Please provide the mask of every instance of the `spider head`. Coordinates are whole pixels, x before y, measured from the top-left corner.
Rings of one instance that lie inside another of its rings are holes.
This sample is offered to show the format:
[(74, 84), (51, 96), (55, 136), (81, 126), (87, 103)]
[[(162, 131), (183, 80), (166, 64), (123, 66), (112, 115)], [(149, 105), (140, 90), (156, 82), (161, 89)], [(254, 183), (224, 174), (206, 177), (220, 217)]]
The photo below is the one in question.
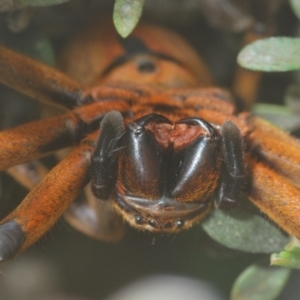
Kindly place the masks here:
[[(107, 196), (114, 200), (116, 210), (122, 215), (127, 222), (136, 228), (156, 232), (174, 232), (191, 227), (194, 223), (200, 221), (210, 210), (212, 205), (211, 197), (218, 185), (222, 154), (221, 139), (217, 129), (201, 119), (195, 118), (183, 119), (174, 123), (161, 115), (155, 114), (150, 114), (133, 122), (126, 127), (118, 147), (118, 157), (114, 160), (113, 175), (102, 176), (104, 182), (107, 177), (113, 178), (113, 184), (102, 184), (98, 181), (98, 186), (110, 186)], [(100, 199), (104, 190), (98, 189), (95, 193)], [(105, 127), (101, 132), (105, 136)], [(95, 178), (93, 186), (97, 185)]]

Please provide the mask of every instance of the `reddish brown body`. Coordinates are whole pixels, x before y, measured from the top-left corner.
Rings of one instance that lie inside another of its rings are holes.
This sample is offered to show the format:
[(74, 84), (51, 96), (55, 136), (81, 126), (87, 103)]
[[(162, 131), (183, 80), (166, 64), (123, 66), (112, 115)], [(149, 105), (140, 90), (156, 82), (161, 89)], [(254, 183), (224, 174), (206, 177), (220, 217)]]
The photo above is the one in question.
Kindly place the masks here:
[[(228, 120), (237, 127), (247, 147), (244, 158), (251, 184), (245, 192), (249, 199), (282, 228), (290, 234), (300, 238), (300, 195), (298, 179), (300, 175), (300, 142), (264, 121), (245, 112), (237, 113), (230, 94), (225, 90), (212, 86), (212, 80), (203, 63), (182, 39), (172, 32), (152, 26), (140, 25), (130, 38), (135, 47), (131, 48), (126, 44), (129, 40), (120, 42), (110, 22), (94, 25), (71, 42), (62, 55), (62, 67), (67, 75), (17, 54), (4, 48), (0, 48), (0, 81), (5, 84), (41, 101), (68, 108), (70, 111), (54, 117), (0, 132), (0, 166), (2, 170), (52, 153), (61, 148), (76, 145), (67, 157), (50, 172), (41, 183), (36, 186), (16, 209), (2, 221), (0, 228), (0, 253), (3, 259), (8, 259), (32, 244), (51, 227), (73, 201), (88, 181), (91, 159), (98, 136), (99, 123), (107, 112), (114, 110), (121, 112), (124, 118), (123, 127), (127, 126), (137, 119), (149, 114), (159, 114), (169, 119), (170, 125), (150, 125), (146, 128), (155, 132), (156, 139), (161, 147), (168, 148), (171, 143), (175, 150), (183, 148), (200, 135), (208, 135), (204, 130), (196, 129), (191, 125), (173, 125), (180, 119), (191, 117), (201, 118), (210, 124), (219, 132), (221, 127)], [(90, 195), (84, 207), (95, 211), (95, 220), (84, 220), (84, 216), (80, 214), (80, 208), (75, 202), (67, 213), (67, 218), (74, 226), (93, 236), (108, 240), (120, 238), (122, 230), (117, 212), (134, 227), (155, 231), (151, 226), (138, 225), (138, 219), (112, 201), (100, 202)], [(209, 194), (217, 188), (220, 174), (210, 170), (201, 181), (201, 187), (197, 187), (196, 182), (188, 193), (184, 192), (176, 201), (183, 204), (194, 202), (195, 193)], [(204, 211), (191, 221), (187, 221), (182, 228), (188, 228), (202, 219), (213, 208), (213, 202), (208, 200)], [(119, 168), (119, 178), (124, 170), (127, 179), (131, 174), (131, 164), (126, 165), (127, 159), (121, 157), (121, 165), (126, 166), (126, 170)], [(16, 237), (14, 245), (7, 245), (4, 237), (1, 241), (1, 235)], [(141, 191), (132, 179), (129, 187)], [(221, 160), (216, 160), (216, 169), (220, 168)], [(10, 224), (13, 229), (7, 229), (6, 224)], [(170, 228), (171, 232), (180, 230)]]

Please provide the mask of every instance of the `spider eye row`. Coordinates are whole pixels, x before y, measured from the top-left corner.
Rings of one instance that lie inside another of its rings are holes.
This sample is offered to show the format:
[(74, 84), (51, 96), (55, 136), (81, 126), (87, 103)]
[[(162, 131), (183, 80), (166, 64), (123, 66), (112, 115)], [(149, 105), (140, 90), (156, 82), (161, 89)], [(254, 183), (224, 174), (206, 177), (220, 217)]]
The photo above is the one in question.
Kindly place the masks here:
[[(154, 219), (148, 219), (139, 214), (138, 214), (134, 217), (136, 225), (143, 225), (147, 224), (154, 228), (155, 228), (158, 226), (156, 220)], [(166, 222), (164, 225), (165, 228), (170, 228), (175, 227), (178, 229), (182, 228), (184, 224), (184, 220), (182, 219), (178, 219), (174, 221), (176, 222)]]

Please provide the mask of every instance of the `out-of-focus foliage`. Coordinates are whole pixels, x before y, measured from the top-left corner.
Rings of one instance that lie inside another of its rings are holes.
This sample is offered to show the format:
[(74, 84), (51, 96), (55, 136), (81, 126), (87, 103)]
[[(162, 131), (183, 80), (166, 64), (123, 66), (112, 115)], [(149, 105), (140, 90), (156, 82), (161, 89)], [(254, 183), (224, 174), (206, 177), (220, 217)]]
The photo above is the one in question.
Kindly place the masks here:
[(234, 284), (231, 294), (231, 300), (273, 300), (278, 296), (285, 285), (290, 275), (291, 270), (284, 268), (278, 268), (270, 267), (259, 264), (254, 264), (247, 268), (237, 279)]
[(113, 18), (114, 23), (117, 30), (120, 35), (124, 38), (128, 36), (131, 33), (138, 23), (142, 13), (144, 2), (144, 0), (116, 0), (114, 7)]
[(249, 69), (257, 71), (265, 71), (269, 72), (280, 71), (288, 71), (300, 69), (300, 38), (278, 37), (269, 38), (257, 41), (245, 47), (241, 51), (238, 56), (238, 63), (242, 66)]
[[(237, 60), (240, 65), (245, 68), (256, 71), (274, 72), (283, 71), (291, 71), (300, 69), (300, 38), (280, 37), (271, 37), (265, 39), (259, 40), (251, 44), (244, 47), (240, 52)], [(291, 8), (296, 16), (300, 19), (300, 0), (289, 0)]]
[(211, 214), (202, 224), (203, 229), (215, 240), (220, 243), (229, 248), (252, 253), (273, 253), (277, 248), (279, 252), (286, 244), (290, 239), (274, 225), (261, 215), (256, 213), (251, 212), (251, 210), (240, 207), (238, 207), (228, 211), (215, 210)]
[(300, 19), (300, 1), (298, 0), (289, 0), (291, 7), (296, 16)]
[(282, 251), (278, 254), (273, 254), (271, 257), (271, 264), (273, 265), (286, 267), (300, 269), (300, 244), (299, 240), (295, 239), (293, 239), (284, 249), (284, 251)]

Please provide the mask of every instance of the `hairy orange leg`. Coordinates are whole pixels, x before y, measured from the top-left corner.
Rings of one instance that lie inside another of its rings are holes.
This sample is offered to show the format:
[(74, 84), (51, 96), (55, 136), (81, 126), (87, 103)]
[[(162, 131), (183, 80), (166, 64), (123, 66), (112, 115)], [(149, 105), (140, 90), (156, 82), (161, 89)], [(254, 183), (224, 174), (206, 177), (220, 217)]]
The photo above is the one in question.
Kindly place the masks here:
[(97, 128), (105, 113), (115, 109), (125, 113), (128, 109), (128, 105), (124, 102), (116, 101), (108, 101), (94, 103), (81, 107), (62, 115), (30, 123), (11, 129), (0, 132), (0, 170), (35, 159), (39, 158), (55, 151), (61, 148), (73, 145), (79, 139), (83, 129), (91, 128)]
[(80, 101), (83, 97), (81, 93), (81, 88), (79, 84), (64, 74), (46, 65), (19, 54), (13, 51), (11, 51), (3, 47), (0, 47), (0, 82), (33, 98), (48, 103), (62, 105), (65, 107), (71, 108), (77, 106)]
[(300, 174), (300, 141), (292, 137), (275, 126), (266, 121), (256, 117), (251, 118), (251, 125), (253, 126), (253, 130), (249, 138), (251, 140), (251, 144), (259, 159), (263, 160), (278, 173), (285, 177), (294, 185), (300, 189), (300, 180), (299, 182)]
[(250, 200), (270, 218), (288, 233), (293, 236), (295, 236), (300, 240), (300, 190), (293, 185), (283, 177), (276, 172), (265, 165), (256, 161), (248, 159), (248, 164), (251, 165), (252, 177), (251, 189), (249, 195)]
[[(107, 201), (102, 201), (96, 198), (92, 193), (90, 185), (89, 185), (84, 188), (84, 193), (75, 201), (70, 205), (64, 213), (64, 217), (68, 223), (81, 232), (96, 239), (112, 242), (120, 240), (124, 234), (124, 229), (122, 217), (114, 210), (112, 200)], [(42, 162), (37, 160), (12, 167), (5, 171), (24, 187), (30, 191), (48, 174), (49, 170), (44, 166)]]
[(70, 152), (66, 158), (49, 172), (42, 182), (35, 187), (14, 211), (10, 214), (1, 222), (2, 226), (0, 226), (1, 238), (0, 242), (2, 254), (1, 261), (10, 258), (17, 254), (38, 240), (57, 220), (76, 197), (77, 197), (81, 190), (88, 181), (88, 176), (87, 176), (94, 144), (98, 136), (97, 132), (88, 137)]
[[(84, 193), (65, 210), (64, 217), (67, 222), (79, 231), (87, 235), (100, 240), (112, 242), (120, 240), (124, 233), (124, 229), (122, 217), (115, 212), (112, 200), (108, 200), (102, 201), (94, 196), (89, 183), (84, 189)], [(31, 161), (31, 162), (19, 165), (10, 168), (5, 171), (24, 187), (30, 191), (48, 174), (49, 170), (39, 161)]]

